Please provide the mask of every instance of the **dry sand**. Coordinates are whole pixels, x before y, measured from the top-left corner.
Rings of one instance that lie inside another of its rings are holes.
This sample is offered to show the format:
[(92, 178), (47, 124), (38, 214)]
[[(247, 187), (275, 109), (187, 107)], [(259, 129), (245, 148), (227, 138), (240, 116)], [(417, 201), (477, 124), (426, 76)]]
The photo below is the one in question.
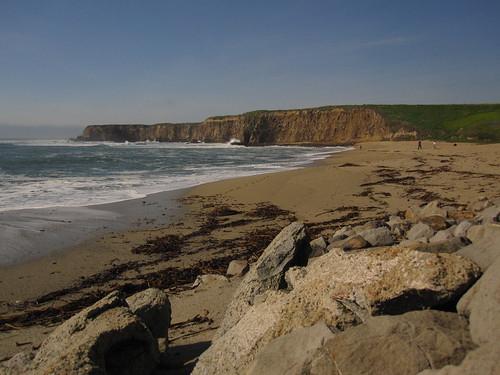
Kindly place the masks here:
[[(466, 204), (484, 196), (491, 198), (500, 198), (500, 144), (481, 145), (441, 143), (434, 149), (430, 142), (423, 142), (424, 150), (416, 151), (416, 142), (378, 142), (359, 145), (354, 150), (335, 155), (304, 169), (240, 178), (202, 185), (187, 191), (184, 200), (185, 214), (177, 222), (166, 227), (151, 229), (136, 228), (117, 233), (109, 233), (65, 251), (27, 263), (2, 268), (0, 272), (0, 317), (4, 324), (0, 326), (0, 359), (24, 348), (36, 347), (51, 328), (45, 326), (58, 324), (60, 320), (114, 288), (121, 288), (127, 292), (149, 285), (164, 287), (175, 284), (172, 278), (190, 282), (198, 272), (224, 272), (224, 267), (231, 258), (255, 258), (272, 236), (295, 217), (306, 222), (312, 234), (327, 233), (344, 224), (359, 223), (403, 210), (412, 204), (420, 204), (436, 199), (453, 204)], [(192, 290), (178, 286), (168, 289), (172, 295), (173, 321), (176, 325), (170, 334), (174, 340), (169, 351), (172, 361), (179, 363), (178, 373), (183, 373), (182, 363), (190, 362), (206, 347), (238, 280), (203, 290)], [(158, 237), (172, 239), (180, 236), (186, 239), (180, 247), (159, 254), (131, 253), (133, 248)], [(55, 310), (61, 312), (50, 319), (34, 319), (26, 312), (41, 311), (42, 317)], [(204, 323), (192, 324), (188, 321), (198, 315), (209, 318)], [(235, 209), (231, 214), (218, 210), (222, 207)], [(76, 307), (69, 308), (69, 302), (76, 302)], [(290, 212), (279, 212), (275, 206)]]

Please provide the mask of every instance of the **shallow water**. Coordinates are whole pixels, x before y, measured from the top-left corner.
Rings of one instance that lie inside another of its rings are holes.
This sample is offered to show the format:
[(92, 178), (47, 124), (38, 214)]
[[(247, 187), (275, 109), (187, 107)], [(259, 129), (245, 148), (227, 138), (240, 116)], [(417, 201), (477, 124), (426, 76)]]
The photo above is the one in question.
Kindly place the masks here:
[(202, 183), (240, 176), (251, 175), (300, 167), (333, 153), (343, 151), (346, 147), (293, 147), (289, 146), (251, 147), (234, 146), (223, 144), (142, 143), (75, 142), (63, 140), (46, 141), (34, 140), (0, 141), (0, 211), (58, 206), (73, 207), (107, 203), (142, 197), (152, 193), (189, 187)]

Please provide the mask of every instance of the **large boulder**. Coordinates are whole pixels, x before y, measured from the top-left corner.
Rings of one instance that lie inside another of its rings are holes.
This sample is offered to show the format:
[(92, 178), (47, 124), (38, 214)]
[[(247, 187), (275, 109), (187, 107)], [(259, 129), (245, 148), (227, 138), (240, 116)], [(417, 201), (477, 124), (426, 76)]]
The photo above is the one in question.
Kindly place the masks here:
[[(472, 260), (480, 266), (485, 271), (500, 255), (500, 224), (489, 224), (484, 226), (484, 232), (482, 237), (476, 240), (470, 245), (458, 251), (459, 254)], [(473, 228), (472, 226), (469, 231)]]
[[(385, 375), (415, 374), (425, 369), (437, 369), (449, 364), (459, 364), (465, 356), (468, 350), (474, 347), (467, 330), (467, 323), (456, 314), (429, 310), (408, 313), (396, 316), (381, 316), (368, 319), (365, 324), (352, 328), (331, 338), (310, 357), (309, 361), (297, 374), (332, 375), (357, 375), (362, 374)], [(277, 374), (286, 374), (286, 372), (274, 373)]]
[(298, 375), (302, 374), (302, 370), (308, 363), (312, 354), (317, 350), (323, 346), (326, 341), (335, 336), (323, 322), (319, 322), (311, 327), (297, 329), (286, 335), (276, 338), (264, 347), (262, 351), (258, 353), (254, 361), (248, 370), (247, 375), (277, 374)]
[(241, 373), (265, 344), (298, 328), (311, 326), (321, 321), (339, 331), (366, 321), (370, 315), (399, 314), (412, 310), (443, 306), (458, 299), (479, 276), (480, 270), (473, 262), (453, 254), (432, 254), (393, 247), (353, 253), (332, 250), (301, 270), (293, 269), (293, 289), (289, 291), (269, 291), (255, 299), (256, 303), (248, 306), (236, 324), (224, 331), (200, 357), (193, 374), (220, 374)]
[(309, 243), (309, 238), (304, 224), (300, 222), (294, 222), (286, 227), (276, 236), (263, 253), (244, 278), (235, 293), (227, 309), (224, 317), (219, 329), (216, 333), (215, 338), (219, 337), (237, 323), (241, 317), (254, 302), (254, 298), (268, 290), (278, 290), (286, 287), (285, 274), (288, 269), (293, 266), (302, 266), (307, 264), (307, 258), (310, 252)]
[(40, 375), (59, 374), (91, 375), (98, 374), (150, 374), (156, 366), (159, 357), (157, 340), (153, 337), (150, 331), (140, 318), (131, 312), (125, 301), (118, 293), (114, 292), (71, 318), (54, 330), (41, 345), (32, 362), (32, 370), (34, 374)]
[(496, 342), (500, 343), (500, 256), (487, 270), (477, 283), (461, 298), (457, 306), (458, 312), (469, 319), (471, 335), (475, 343), (482, 344), (489, 342)]
[(500, 374), (500, 344), (497, 342), (483, 345), (476, 349), (469, 352), (460, 365), (449, 365), (437, 370), (424, 370), (417, 375), (496, 375)]
[(162, 291), (156, 288), (150, 288), (133, 295), (126, 299), (126, 301), (130, 309), (135, 315), (139, 316), (151, 332), (154, 337), (159, 338), (167, 337), (169, 327), (171, 320), (171, 306), (167, 295)]

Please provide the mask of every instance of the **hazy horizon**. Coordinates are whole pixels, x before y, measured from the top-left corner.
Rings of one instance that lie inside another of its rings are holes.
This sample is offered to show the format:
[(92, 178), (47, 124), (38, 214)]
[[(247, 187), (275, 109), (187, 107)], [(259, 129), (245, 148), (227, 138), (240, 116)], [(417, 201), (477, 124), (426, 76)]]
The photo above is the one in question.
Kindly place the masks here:
[(182, 122), (199, 122), (209, 116), (236, 114), (259, 109), (284, 109), (349, 104), (423, 104), (500, 103), (500, 37), (496, 17), (500, 12), (500, 3), (493, 1), (443, 1), (399, 2), (283, 1), (242, 3), (228, 1), (194, 2), (169, 2), (152, 0), (143, 2), (104, 1), (69, 2), (58, 0), (17, 2), (6, 0), (0, 6), (0, 138), (10, 138), (33, 134), (78, 133), (88, 124)]

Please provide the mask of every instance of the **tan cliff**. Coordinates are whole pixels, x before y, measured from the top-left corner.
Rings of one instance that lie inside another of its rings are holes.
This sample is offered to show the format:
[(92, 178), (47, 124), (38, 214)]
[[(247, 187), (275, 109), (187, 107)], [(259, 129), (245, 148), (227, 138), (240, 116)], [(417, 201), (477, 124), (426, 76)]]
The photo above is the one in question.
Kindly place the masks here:
[(227, 142), (233, 138), (240, 140), (245, 145), (292, 144), (314, 144), (318, 145), (347, 144), (363, 141), (373, 141), (399, 139), (415, 139), (417, 135), (414, 130), (403, 124), (390, 123), (384, 116), (375, 109), (359, 106), (357, 107), (334, 107), (276, 111), (258, 111), (232, 116), (210, 117), (200, 123), (183, 123), (179, 124), (165, 123), (150, 125), (92, 125), (85, 128), (83, 134), (77, 139), (87, 141), (112, 141), (116, 142), (156, 140), (162, 142), (188, 142), (193, 141), (216, 142)]

